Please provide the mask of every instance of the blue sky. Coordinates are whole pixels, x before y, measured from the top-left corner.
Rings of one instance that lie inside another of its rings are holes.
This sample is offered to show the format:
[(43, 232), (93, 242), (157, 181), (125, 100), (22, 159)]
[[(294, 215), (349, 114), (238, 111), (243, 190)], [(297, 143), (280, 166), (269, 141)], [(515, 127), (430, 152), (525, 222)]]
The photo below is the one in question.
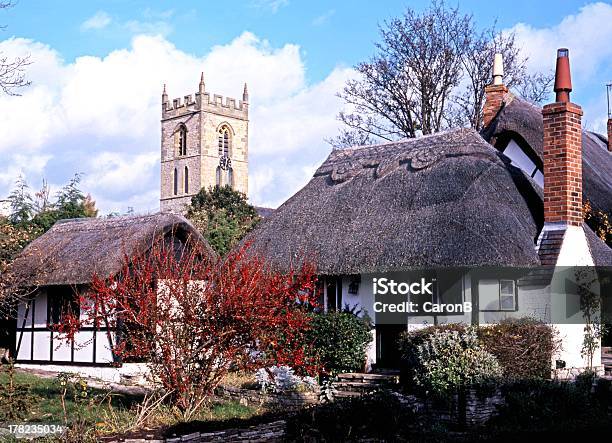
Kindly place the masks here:
[[(140, 212), (155, 211), (159, 194), (159, 95), (162, 83), (167, 83), (171, 97), (195, 92), (200, 69), (206, 71), (208, 89), (238, 98), (243, 81), (249, 81), (252, 102), (251, 137), (251, 199), (255, 204), (277, 206), (303, 185), (330, 150), (323, 138), (335, 135), (338, 125), (334, 117), (343, 105), (333, 96), (354, 73), (350, 67), (371, 55), (381, 21), (400, 14), (407, 5), (420, 10), (429, 2), (410, 2), (259, 0), (233, 1), (64, 1), (20, 0), (14, 8), (0, 12), (0, 22), (8, 25), (0, 34), (0, 51), (10, 55), (31, 54), (34, 63), (27, 70), (33, 85), (19, 97), (0, 97), (5, 116), (0, 126), (0, 199), (7, 194), (17, 174), (24, 174), (35, 188), (45, 176), (56, 188), (76, 172), (84, 172), (84, 189), (92, 193), (103, 212), (127, 210), (129, 206)], [(584, 106), (586, 126), (602, 131), (605, 115), (604, 83), (612, 78), (612, 4), (579, 1), (539, 2), (520, 0), (504, 2), (460, 1), (461, 10), (473, 13), (478, 24), (487, 25), (497, 19), (499, 29), (515, 31), (526, 56), (530, 56), (530, 71), (553, 69), (555, 47), (570, 46), (575, 90), (573, 100)]]
[[(60, 51), (67, 62), (84, 54), (102, 56), (115, 49), (128, 46), (135, 30), (140, 25), (142, 29), (155, 28), (166, 35), (176, 46), (189, 53), (203, 55), (216, 45), (226, 44), (246, 30), (270, 41), (275, 48), (289, 42), (300, 44), (307, 65), (307, 80), (320, 81), (338, 64), (353, 65), (371, 54), (378, 30), (378, 23), (402, 13), (407, 5), (420, 10), (428, 5), (429, 1), (388, 1), (354, 0), (350, 1), (280, 0), (210, 1), (206, 0), (156, 1), (95, 0), (81, 1), (55, 0), (51, 8), (49, 0), (20, 0), (17, 7), (3, 14), (10, 27), (3, 33), (29, 38), (46, 43)], [(464, 11), (473, 13), (477, 22), (484, 26), (496, 20), (500, 28), (509, 28), (522, 21), (536, 27), (549, 27), (590, 2), (585, 1), (565, 0), (561, 2), (522, 0), (513, 0), (509, 11), (508, 2), (471, 0), (458, 3)], [(101, 32), (83, 34), (81, 24), (99, 12), (107, 13), (112, 22)], [(119, 26), (133, 21), (133, 28)]]

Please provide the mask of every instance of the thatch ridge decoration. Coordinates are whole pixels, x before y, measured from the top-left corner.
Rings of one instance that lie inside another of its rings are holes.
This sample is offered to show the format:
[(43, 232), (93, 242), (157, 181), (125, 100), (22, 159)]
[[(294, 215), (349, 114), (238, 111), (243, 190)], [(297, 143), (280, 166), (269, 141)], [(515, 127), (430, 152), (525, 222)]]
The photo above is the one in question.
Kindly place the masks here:
[(412, 267), (500, 265), (533, 266), (541, 264), (534, 248), (542, 223), (542, 199), (540, 187), (472, 129), (455, 129), (425, 137), (371, 146), (334, 150), (318, 169), (308, 184), (279, 207), (272, 216), (264, 220), (247, 238), (252, 247), (281, 269), (301, 257), (315, 261), (320, 273), (330, 275), (393, 271)]

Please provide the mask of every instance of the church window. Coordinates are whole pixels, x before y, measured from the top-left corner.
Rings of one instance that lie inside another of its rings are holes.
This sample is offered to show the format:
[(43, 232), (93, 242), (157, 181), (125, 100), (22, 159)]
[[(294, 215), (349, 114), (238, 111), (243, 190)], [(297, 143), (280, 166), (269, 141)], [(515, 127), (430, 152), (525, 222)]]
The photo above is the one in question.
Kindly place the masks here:
[(233, 170), (231, 167), (227, 169), (227, 178), (226, 185), (227, 185), (233, 188), (234, 185), (233, 180)]
[(221, 169), (222, 168), (218, 167), (216, 169), (216, 184), (217, 186), (221, 186)]
[(187, 166), (185, 166), (184, 173), (184, 191), (185, 193), (189, 193), (189, 171)]
[(223, 125), (219, 130), (218, 139), (218, 144), (219, 156), (223, 156), (230, 157), (231, 141), (231, 136), (230, 129), (227, 125)]
[(177, 139), (177, 143), (178, 155), (181, 156), (185, 156), (187, 153), (187, 130), (185, 126), (181, 125), (178, 130), (176, 135)]
[(176, 195), (178, 194), (178, 172), (176, 168), (174, 170), (173, 182), (174, 180), (173, 187), (173, 194)]

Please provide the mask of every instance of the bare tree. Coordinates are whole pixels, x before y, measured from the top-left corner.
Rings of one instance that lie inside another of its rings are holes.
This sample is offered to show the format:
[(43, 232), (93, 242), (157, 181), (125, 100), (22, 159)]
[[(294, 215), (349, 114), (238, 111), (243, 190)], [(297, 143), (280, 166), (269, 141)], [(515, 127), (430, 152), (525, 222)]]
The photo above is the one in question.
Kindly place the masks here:
[[(18, 89), (30, 85), (30, 81), (25, 78), (25, 67), (31, 64), (30, 56), (16, 57), (11, 59), (0, 52), (0, 88), (6, 95), (20, 95), (15, 91)], [(0, 1), (0, 10), (12, 7), (15, 3), (11, 0)], [(5, 29), (3, 25), (0, 29)]]
[(526, 70), (526, 58), (521, 58), (519, 49), (515, 46), (515, 38), (513, 34), (505, 35), (498, 33), (494, 25), (479, 33), (473, 26), (466, 30), (467, 40), (467, 49), (462, 60), (463, 87), (458, 89), (455, 93), (452, 104), (448, 110), (447, 116), (448, 122), (455, 126), (469, 126), (477, 130), (481, 129), (483, 118), (483, 110), (485, 99), (485, 88), (492, 80), (492, 62), (496, 53), (502, 53), (504, 62), (504, 84), (510, 88), (521, 82)]
[(377, 52), (369, 62), (360, 63), (356, 68), (361, 78), (349, 80), (339, 95), (355, 112), (339, 113), (339, 119), (350, 129), (329, 142), (342, 146), (346, 141), (379, 139), (391, 140), (403, 137), (414, 137), (417, 129), (426, 134), (438, 131), (442, 127), (444, 111), (450, 98), (452, 90), (459, 83), (463, 47), (456, 44), (462, 30), (471, 25), (471, 17), (460, 14), (457, 8), (446, 8), (443, 2), (435, 1), (422, 16), (409, 8), (402, 18), (393, 19), (380, 28), (382, 41), (376, 45)]
[(371, 60), (357, 65), (358, 78), (349, 80), (338, 96), (343, 99), (351, 112), (339, 112), (338, 119), (345, 124), (339, 136), (327, 141), (336, 148), (406, 137), (415, 137), (420, 129), (424, 135), (437, 132), (447, 127), (469, 126), (480, 131), (482, 124), (482, 114), (485, 98), (485, 88), (491, 81), (492, 61), (497, 51), (504, 55), (504, 83), (511, 88), (516, 88), (531, 101), (540, 102), (550, 89), (552, 77), (542, 74), (526, 75), (526, 57), (522, 57), (513, 34), (501, 34), (494, 25), (482, 31), (477, 30), (472, 16), (460, 13), (459, 8), (448, 8), (443, 1), (434, 0), (429, 8), (420, 15), (409, 8), (402, 17), (386, 22), (380, 28), (381, 42), (376, 45), (377, 51)]
[(514, 32), (504, 34), (497, 31), (495, 24), (479, 33), (475, 28), (467, 29), (468, 41), (468, 47), (462, 60), (464, 81), (463, 87), (458, 90), (453, 98), (453, 104), (448, 111), (447, 120), (450, 126), (469, 126), (477, 130), (482, 129), (483, 117), (483, 109), (486, 97), (485, 87), (491, 83), (492, 75), (492, 62), (496, 53), (502, 53), (504, 64), (504, 83), (508, 88), (517, 90), (522, 97), (534, 103), (540, 103), (550, 91), (554, 77), (553, 73), (545, 74), (539, 73), (527, 74), (526, 69), (528, 58), (521, 55), (521, 51), (516, 44)]
[(547, 73), (537, 73), (525, 75), (520, 83), (519, 81), (516, 89), (521, 97), (535, 104), (540, 104), (547, 99), (551, 92), (554, 80), (554, 72), (551, 71)]

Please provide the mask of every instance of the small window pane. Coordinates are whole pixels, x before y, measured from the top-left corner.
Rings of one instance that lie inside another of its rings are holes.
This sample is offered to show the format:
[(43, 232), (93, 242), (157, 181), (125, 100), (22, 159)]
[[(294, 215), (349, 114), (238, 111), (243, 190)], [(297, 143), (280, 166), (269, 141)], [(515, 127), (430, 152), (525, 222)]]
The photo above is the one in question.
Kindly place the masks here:
[(514, 140), (510, 140), (506, 148), (503, 152), (506, 156), (510, 158), (511, 162), (514, 166), (518, 167), (524, 171), (531, 176), (536, 166), (529, 157), (523, 150)]
[(500, 283), (500, 294), (503, 295), (514, 295), (514, 281), (510, 280), (501, 280)]
[(508, 296), (502, 295), (500, 299), (501, 301), (501, 309), (504, 310), (513, 310), (515, 309), (514, 296)]
[(541, 171), (539, 170), (537, 170), (534, 175), (534, 179), (539, 186), (543, 188), (544, 182), (544, 177)]
[(478, 284), (479, 301), (480, 309), (483, 310), (499, 310), (500, 304), (500, 295), (499, 293), (500, 289), (498, 280), (481, 280)]

